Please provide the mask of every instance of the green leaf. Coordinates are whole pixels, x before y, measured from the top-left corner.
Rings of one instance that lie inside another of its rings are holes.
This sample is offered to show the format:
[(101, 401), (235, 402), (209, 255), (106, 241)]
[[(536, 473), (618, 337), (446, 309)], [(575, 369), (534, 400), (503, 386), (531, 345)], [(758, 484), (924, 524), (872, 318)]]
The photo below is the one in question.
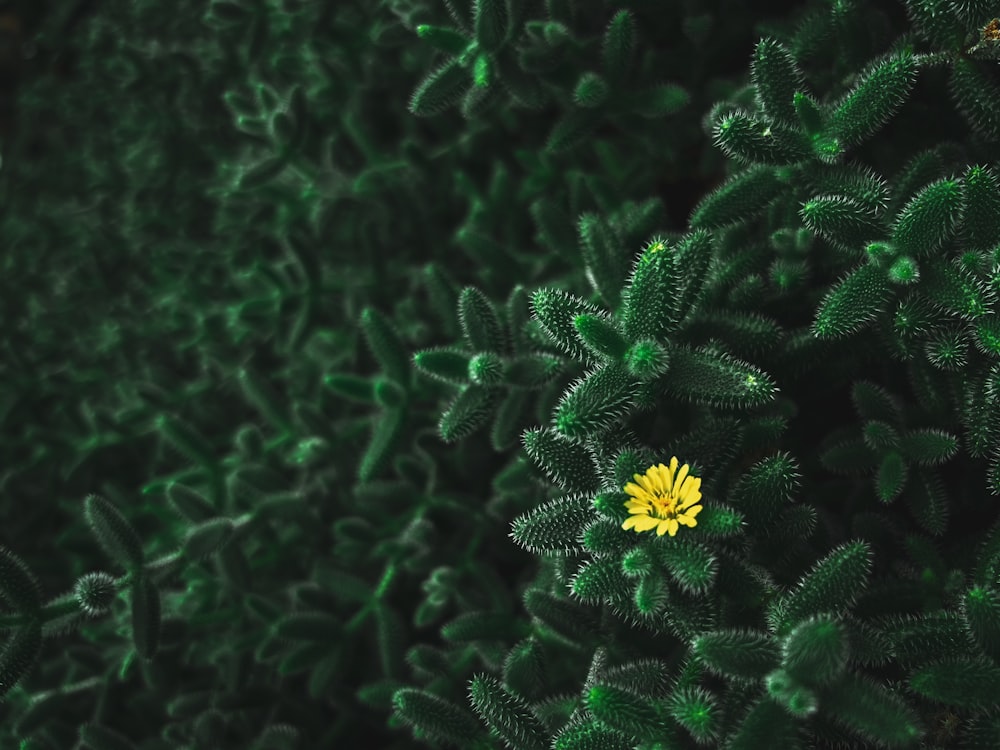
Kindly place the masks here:
[(518, 389), (538, 389), (548, 384), (562, 371), (565, 361), (557, 356), (535, 353), (517, 356), (507, 361), (507, 366), (504, 373), (504, 381), (507, 386)]
[(615, 15), (610, 22), (604, 34), (602, 42), (602, 57), (604, 70), (609, 80), (616, 84), (622, 81), (628, 76), (633, 64), (636, 44), (635, 35), (635, 23), (632, 14), (627, 9), (621, 9)]
[(585, 526), (593, 520), (595, 516), (593, 507), (587, 494), (576, 494), (551, 500), (517, 517), (512, 524), (512, 537), (516, 543), (533, 554), (573, 554), (580, 551), (580, 536)]
[(392, 711), (392, 697), (394, 693), (406, 685), (401, 681), (389, 678), (385, 678), (362, 685), (355, 693), (359, 701), (367, 707), (388, 713)]
[(587, 212), (581, 215), (577, 225), (584, 261), (590, 273), (591, 283), (600, 294), (609, 309), (614, 310), (619, 307), (621, 289), (627, 272), (626, 259), (621, 240), (608, 221), (596, 214)]
[(693, 651), (711, 671), (721, 676), (740, 682), (763, 680), (768, 674), (779, 666), (781, 657), (780, 643), (767, 633), (746, 630), (727, 629), (709, 632), (698, 636), (692, 643)]
[(470, 0), (442, 0), (442, 3), (445, 7), (449, 15), (463, 32), (471, 32), (471, 13)]
[(754, 366), (719, 351), (704, 348), (693, 350), (683, 346), (672, 349), (670, 369), (663, 386), (675, 396), (691, 402), (723, 407), (744, 409), (762, 405), (774, 400), (778, 390), (771, 376)]
[(472, 84), (468, 71), (462, 66), (457, 58), (453, 58), (427, 75), (417, 86), (409, 102), (409, 111), (419, 117), (428, 117), (442, 112), (460, 101)]
[(286, 413), (286, 409), (283, 401), (267, 381), (250, 368), (242, 367), (237, 371), (237, 379), (242, 393), (247, 402), (276, 429), (282, 433), (289, 433), (293, 430)]
[(498, 406), (496, 416), (490, 430), (490, 439), (491, 445), (495, 451), (505, 453), (518, 441), (524, 424), (530, 420), (530, 413), (532, 406), (530, 395), (526, 390), (512, 390), (508, 391)]
[(15, 612), (34, 613), (41, 607), (41, 601), (42, 591), (39, 583), (25, 562), (6, 547), (0, 546), (0, 595)]
[(958, 449), (958, 438), (944, 431), (931, 428), (924, 429), (911, 429), (902, 436), (901, 440), (900, 449), (905, 459), (914, 462), (927, 466), (939, 465), (954, 456)]
[(466, 351), (451, 347), (438, 347), (417, 352), (413, 359), (415, 366), (422, 372), (439, 381), (455, 385), (463, 386), (468, 384), (470, 354)]
[(634, 91), (627, 94), (622, 98), (620, 108), (627, 113), (634, 113), (641, 117), (648, 119), (657, 119), (670, 116), (681, 110), (691, 102), (691, 94), (679, 84), (662, 83)]
[(892, 232), (892, 241), (899, 253), (919, 258), (933, 255), (954, 233), (961, 215), (963, 200), (962, 182), (956, 179), (940, 179), (924, 187), (907, 203), (898, 216)]
[(455, 398), (438, 421), (438, 431), (444, 442), (453, 443), (460, 441), (486, 426), (495, 411), (499, 398), (499, 389), (475, 385), (467, 385)]
[(666, 704), (669, 715), (691, 734), (699, 745), (710, 745), (719, 739), (721, 708), (715, 696), (702, 687), (690, 685), (675, 689)]
[(917, 67), (912, 52), (890, 54), (872, 63), (859, 76), (857, 85), (835, 106), (827, 130), (827, 135), (836, 139), (845, 146), (858, 144), (879, 130), (907, 99), (917, 77)]
[(556, 431), (563, 436), (575, 441), (581, 441), (599, 434), (627, 415), (633, 405), (637, 383), (619, 363), (609, 363), (596, 370), (589, 372), (585, 377), (574, 382), (564, 394), (553, 414), (552, 419)]
[(653, 239), (644, 249), (634, 265), (625, 296), (622, 314), (624, 334), (631, 341), (648, 338), (655, 340), (674, 329), (681, 318), (679, 306), (680, 272), (676, 265), (676, 256), (662, 239)]
[(770, 202), (782, 192), (783, 184), (776, 176), (774, 167), (767, 165), (758, 165), (749, 167), (731, 177), (721, 186), (712, 191), (699, 202), (692, 213), (689, 223), (691, 228), (713, 229), (749, 220), (763, 213)]
[(481, 48), (488, 52), (495, 52), (505, 43), (509, 29), (509, 21), (506, 0), (473, 0), (473, 22), (476, 38)]
[(972, 586), (964, 594), (961, 601), (962, 613), (968, 629), (976, 643), (994, 663), (1000, 663), (1000, 593), (992, 586)]
[[(800, 91), (794, 93), (793, 102), (799, 125), (810, 138), (814, 139), (814, 143), (830, 142), (833, 140), (821, 136), (826, 126), (826, 117), (822, 109), (814, 97)], [(837, 143), (835, 150), (837, 155), (842, 151)]]
[(631, 586), (622, 569), (619, 561), (612, 557), (601, 557), (585, 562), (573, 578), (570, 588), (573, 594), (581, 601), (594, 604), (619, 602), (631, 596)]
[(603, 359), (620, 360), (624, 357), (629, 348), (629, 342), (618, 329), (614, 321), (610, 317), (583, 313), (575, 317), (574, 324), (582, 342), (598, 356)]
[(139, 569), (143, 565), (144, 555), (140, 538), (133, 526), (115, 506), (102, 497), (91, 494), (86, 497), (84, 511), (87, 522), (101, 547), (110, 558), (127, 570)]
[(437, 49), (450, 55), (459, 55), (466, 50), (471, 40), (460, 32), (452, 28), (423, 24), (419, 24), (416, 28), (417, 35)]
[(458, 304), (459, 288), (449, 272), (438, 263), (431, 262), (424, 266), (422, 274), (430, 305), (444, 333), (451, 339), (457, 332), (455, 314)]
[(139, 575), (133, 580), (131, 588), (131, 599), (132, 633), (137, 653), (144, 659), (150, 659), (155, 655), (159, 643), (161, 623), (161, 614), (160, 593), (153, 581), (147, 575)]
[(186, 533), (183, 545), (183, 555), (192, 562), (205, 560), (213, 555), (226, 545), (233, 535), (235, 528), (232, 520), (228, 518), (215, 518), (200, 523), (194, 526)]
[(478, 288), (468, 285), (461, 292), (458, 304), (458, 315), (463, 334), (470, 349), (474, 352), (490, 351), (504, 354), (508, 349), (508, 343), (495, 306), (491, 300)]
[(397, 715), (406, 723), (437, 740), (454, 744), (461, 748), (471, 747), (481, 733), (478, 721), (471, 713), (449, 701), (425, 690), (417, 688), (402, 688), (393, 695), (393, 706)]
[(604, 112), (598, 109), (586, 108), (574, 108), (561, 116), (554, 125), (548, 137), (544, 148), (546, 153), (553, 154), (565, 152), (583, 143), (592, 132), (604, 118)]
[(124, 735), (117, 731), (100, 724), (88, 723), (80, 726), (79, 737), (84, 746), (90, 750), (136, 750), (136, 745)]
[(529, 211), (532, 217), (540, 244), (559, 255), (565, 260), (572, 261), (576, 256), (576, 237), (572, 219), (560, 205), (550, 197), (543, 195), (534, 200), (529, 207)]
[(992, 698), (1000, 688), (1000, 667), (983, 659), (971, 657), (944, 660), (919, 668), (910, 678), (909, 683), (913, 690), (922, 696), (967, 710), (982, 710), (992, 704)]
[(799, 130), (739, 112), (732, 112), (718, 119), (713, 130), (714, 144), (730, 157), (743, 164), (791, 165), (808, 159), (812, 152), (810, 140)]
[(970, 165), (967, 169), (962, 181), (964, 185), (963, 204), (958, 232), (961, 236), (963, 246), (971, 250), (983, 252), (990, 250), (997, 244), (997, 239), (1000, 235), (1000, 181), (995, 171), (990, 166)]
[(575, 86), (573, 93), (574, 102), (579, 106), (585, 108), (595, 108), (601, 106), (608, 98), (610, 90), (608, 84), (600, 74), (589, 71), (582, 73)]
[[(950, 65), (951, 71), (949, 83), (949, 90), (958, 110), (973, 130), (982, 137), (988, 140), (997, 140), (1000, 136), (1000, 116), (996, 104), (1000, 99), (1000, 89), (986, 64), (958, 55)], [(991, 67), (996, 67), (994, 62)]]
[(656, 557), (661, 561), (671, 579), (676, 583), (681, 591), (693, 595), (707, 595), (715, 583), (719, 568), (719, 558), (703, 545), (684, 541), (680, 541), (673, 545), (661, 545), (654, 548)]
[(403, 652), (406, 634), (402, 618), (395, 608), (381, 600), (377, 600), (374, 607), (375, 623), (380, 665), (385, 676), (399, 678), (404, 670), (404, 656)]
[(681, 321), (698, 309), (707, 288), (708, 271), (712, 260), (712, 233), (699, 229), (685, 234), (677, 240), (673, 250), (676, 266), (678, 270), (677, 308)]
[(469, 643), (477, 641), (508, 641), (526, 637), (526, 623), (506, 612), (498, 612), (477, 610), (460, 614), (441, 628), (441, 638), (450, 643)]
[(857, 380), (852, 387), (852, 400), (859, 415), (866, 421), (878, 420), (894, 425), (899, 424), (902, 415), (899, 403), (885, 388), (875, 383), (864, 380)]
[(35, 620), (30, 620), (19, 628), (7, 642), (0, 656), (0, 699), (10, 691), (28, 672), (36, 660), (42, 648), (42, 633), (41, 624)]
[(374, 392), (376, 403), (385, 410), (402, 409), (405, 407), (407, 399), (407, 393), (405, 389), (390, 378), (380, 377), (375, 380)]
[(767, 747), (798, 748), (802, 746), (799, 737), (798, 720), (777, 702), (767, 695), (758, 700), (746, 714), (730, 741), (727, 750), (754, 750), (762, 745)]
[(537, 588), (528, 588), (524, 595), (524, 601), (527, 612), (547, 629), (569, 641), (580, 645), (593, 642), (600, 638), (600, 623), (593, 611), (572, 600), (559, 597)]
[(218, 515), (217, 511), (210, 501), (196, 490), (184, 484), (174, 481), (169, 484), (166, 491), (168, 501), (181, 516), (190, 521), (197, 522), (208, 520)]
[(915, 744), (924, 732), (921, 728), (920, 716), (911, 708), (900, 694), (874, 683), (869, 679), (849, 672), (834, 685), (820, 692), (819, 702), (823, 709), (840, 723), (884, 746), (904, 747)]
[(566, 440), (553, 430), (545, 427), (523, 431), (523, 440), (526, 451), (532, 459), (546, 474), (549, 478), (565, 490), (580, 492), (592, 492), (596, 490), (600, 482), (594, 460), (588, 449), (583, 445)]
[(864, 541), (846, 543), (838, 546), (812, 567), (787, 594), (774, 600), (769, 606), (768, 621), (780, 637), (787, 635), (798, 622), (811, 616), (827, 612), (838, 613), (847, 609), (867, 587), (871, 571), (872, 553), (870, 544)]
[(197, 431), (180, 420), (167, 414), (162, 414), (155, 419), (156, 428), (160, 435), (174, 448), (180, 453), (203, 467), (210, 469), (215, 467), (214, 450), (210, 443)]
[(949, 0), (908, 0), (905, 4), (911, 24), (917, 33), (932, 44), (935, 49), (949, 50), (956, 53), (965, 46), (967, 28), (959, 14), (958, 3), (954, 3)]
[[(374, 404), (374, 382), (371, 378), (358, 376), (348, 373), (331, 373), (324, 377), (323, 384), (337, 395), (345, 399), (359, 403)], [(259, 430), (255, 425), (251, 427)]]
[(361, 328), (370, 350), (387, 375), (405, 387), (410, 383), (410, 359), (397, 332), (384, 315), (375, 308), (366, 307), (361, 316)]
[(603, 684), (598, 684), (591, 688), (585, 697), (587, 709), (600, 722), (629, 736), (638, 738), (644, 741), (650, 741), (661, 738), (669, 729), (666, 719), (651, 701), (617, 687)]
[[(476, 58), (473, 69), (473, 78), (475, 85), (466, 92), (460, 104), (459, 110), (464, 120), (471, 121), (484, 118), (501, 105), (503, 98), (503, 92), (500, 86), (492, 84), (492, 70), (487, 56), (481, 55)], [(476, 259), (476, 252), (481, 252), (481, 248), (498, 243), (492, 242), (483, 242), (484, 236), (480, 235), (478, 244), (473, 244), (471, 252), (467, 244), (466, 251)], [(494, 263), (498, 258), (505, 257), (507, 253), (489, 259)]]
[(592, 364), (598, 361), (590, 351), (580, 340), (573, 322), (578, 315), (586, 313), (600, 315), (604, 311), (575, 295), (556, 288), (544, 288), (535, 291), (531, 297), (533, 318), (539, 322), (542, 328), (559, 349), (583, 364)]
[(669, 371), (670, 359), (670, 351), (659, 342), (648, 339), (638, 340), (625, 354), (624, 362), (628, 373), (637, 380), (645, 384), (650, 383)]
[(223, 548), (216, 561), (220, 575), (227, 585), (240, 592), (247, 592), (252, 586), (252, 573), (245, 555), (239, 545), (233, 544)]
[(882, 503), (888, 503), (896, 499), (902, 492), (910, 473), (905, 461), (898, 451), (891, 451), (882, 458), (882, 462), (879, 466), (878, 474), (875, 478), (875, 491)]
[(569, 724), (561, 729), (553, 744), (553, 750), (631, 750), (636, 746), (630, 737), (595, 720)]
[(792, 125), (798, 122), (794, 101), (795, 93), (804, 89), (804, 77), (791, 54), (781, 42), (771, 37), (765, 37), (759, 40), (754, 50), (751, 66), (751, 79), (754, 85), (756, 96), (760, 102), (764, 112), (769, 118)]
[(481, 674), (474, 676), (470, 683), (470, 699), (475, 710), (496, 736), (500, 737), (511, 750), (548, 750), (548, 736), (545, 729), (536, 717), (527, 701), (506, 689), (502, 683), (491, 675)]
[(373, 420), (372, 434), (358, 467), (358, 477), (361, 482), (367, 482), (386, 467), (398, 447), (403, 436), (407, 412), (401, 409), (392, 409), (383, 412), (379, 417)]
[(287, 163), (287, 159), (283, 154), (266, 158), (251, 167), (239, 167), (237, 185), (240, 190), (250, 190), (262, 186), (283, 171)]
[(786, 452), (780, 452), (774, 455), (765, 457), (753, 465), (741, 476), (732, 491), (733, 505), (748, 517), (758, 528), (767, 528), (776, 522), (780, 514), (791, 505), (802, 475), (798, 471), (799, 465), (796, 459)]
[(509, 651), (504, 663), (503, 672), (503, 678), (505, 686), (515, 693), (532, 700), (545, 692), (545, 671), (543, 650), (536, 635), (534, 635), (519, 642)]
[(843, 624), (828, 615), (820, 615), (799, 623), (784, 640), (782, 644), (782, 667), (794, 678), (811, 687), (828, 684), (845, 672), (849, 655), (849, 637)]
[(803, 203), (800, 212), (805, 226), (837, 247), (860, 255), (869, 242), (882, 239), (888, 234), (873, 213), (852, 198), (842, 195), (820, 195)]
[(888, 282), (883, 271), (874, 264), (864, 263), (844, 277), (826, 294), (819, 307), (811, 329), (815, 337), (828, 339), (847, 336), (856, 332), (875, 319), (883, 309), (891, 294)]

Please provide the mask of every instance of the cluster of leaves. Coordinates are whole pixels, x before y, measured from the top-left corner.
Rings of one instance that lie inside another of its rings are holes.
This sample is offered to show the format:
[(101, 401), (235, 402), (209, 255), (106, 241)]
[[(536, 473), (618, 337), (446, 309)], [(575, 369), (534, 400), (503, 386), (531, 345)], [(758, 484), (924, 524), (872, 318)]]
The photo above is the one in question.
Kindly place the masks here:
[[(816, 4), (774, 23), (721, 3), (647, 10), (594, 0), (395, 0), (322, 4), (291, 0), (215, 0), (196, 12), (120, 0), (71, 25), (59, 14), (46, 19), (19, 107), (27, 127), (4, 152), (3, 274), (23, 287), (0, 301), (0, 415), (6, 547), (0, 550), (0, 681), (12, 720), (0, 723), (0, 745), (29, 748), (290, 748), (343, 746), (500, 748), (802, 747), (806, 732), (820, 743), (996, 747), (1000, 726), (991, 698), (1000, 682), (1000, 526), (970, 544), (951, 519), (976, 489), (945, 487), (949, 461), (990, 457), (990, 487), (1000, 492), (994, 322), (999, 199), (994, 31), (986, 3), (906, 2), (912, 30), (897, 29), (878, 4)], [(674, 454), (703, 479), (704, 512), (674, 539), (623, 531), (625, 482)], [(714, 76), (704, 65), (745, 44), (750, 63), (746, 81)], [(816, 419), (807, 396), (848, 388), (856, 410)], [(51, 555), (16, 547), (16, 539), (55, 539)], [(914, 399), (879, 381), (878, 374), (906, 377)], [(44, 66), (73, 58), (69, 86)], [(697, 185), (690, 217), (670, 201)], [(938, 100), (912, 98), (919, 77)]]

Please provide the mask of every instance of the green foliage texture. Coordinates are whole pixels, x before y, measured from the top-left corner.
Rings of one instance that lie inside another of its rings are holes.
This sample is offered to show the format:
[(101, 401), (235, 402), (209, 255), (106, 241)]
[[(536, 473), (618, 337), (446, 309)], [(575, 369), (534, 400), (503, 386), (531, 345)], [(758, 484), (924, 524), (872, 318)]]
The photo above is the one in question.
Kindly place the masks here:
[[(337, 748), (523, 750), (825, 750), (863, 748), (997, 750), (1000, 729), (1000, 6), (986, 0), (815, 0), (773, 4), (631, 0), (110, 0), (59, 4), (24, 0), (0, 6), (0, 750), (333, 750)], [(623, 529), (627, 482), (675, 456), (701, 483), (698, 522), (667, 535)]]

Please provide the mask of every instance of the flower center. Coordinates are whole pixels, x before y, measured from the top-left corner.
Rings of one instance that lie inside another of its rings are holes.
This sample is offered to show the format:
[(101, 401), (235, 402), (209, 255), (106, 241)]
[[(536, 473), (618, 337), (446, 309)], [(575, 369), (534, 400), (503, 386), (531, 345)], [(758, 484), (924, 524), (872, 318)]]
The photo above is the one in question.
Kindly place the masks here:
[(676, 515), (675, 500), (670, 493), (664, 494), (657, 492), (652, 495), (652, 507), (657, 517), (663, 519), (674, 517)]

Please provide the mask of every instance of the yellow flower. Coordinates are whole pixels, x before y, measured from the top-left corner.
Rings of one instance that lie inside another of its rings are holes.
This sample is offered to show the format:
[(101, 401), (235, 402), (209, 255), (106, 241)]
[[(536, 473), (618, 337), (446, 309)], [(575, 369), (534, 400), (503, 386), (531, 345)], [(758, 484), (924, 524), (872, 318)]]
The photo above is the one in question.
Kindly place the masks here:
[(680, 523), (689, 527), (696, 527), (695, 517), (704, 507), (696, 504), (701, 500), (700, 486), (702, 478), (688, 476), (690, 466), (686, 463), (678, 470), (678, 457), (671, 457), (669, 469), (661, 463), (650, 467), (644, 475), (637, 474), (633, 477), (636, 483), (628, 482), (623, 489), (632, 497), (625, 504), (631, 514), (621, 527), (626, 530), (632, 528), (638, 533), (656, 528), (659, 537), (668, 532), (671, 537), (675, 536)]

